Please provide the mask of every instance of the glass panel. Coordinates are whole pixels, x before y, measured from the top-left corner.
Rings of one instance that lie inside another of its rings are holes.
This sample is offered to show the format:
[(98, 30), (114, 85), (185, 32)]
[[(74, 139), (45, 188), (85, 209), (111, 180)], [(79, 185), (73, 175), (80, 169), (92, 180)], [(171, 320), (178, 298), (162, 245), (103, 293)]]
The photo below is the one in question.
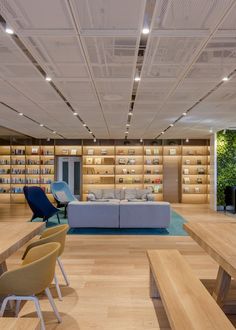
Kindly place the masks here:
[(63, 182), (64, 180), (67, 184), (69, 183), (68, 180), (68, 173), (69, 175), (68, 170), (68, 161), (64, 162), (62, 164), (62, 176)]
[(74, 194), (76, 195), (80, 195), (80, 163), (79, 161), (75, 161), (74, 164)]

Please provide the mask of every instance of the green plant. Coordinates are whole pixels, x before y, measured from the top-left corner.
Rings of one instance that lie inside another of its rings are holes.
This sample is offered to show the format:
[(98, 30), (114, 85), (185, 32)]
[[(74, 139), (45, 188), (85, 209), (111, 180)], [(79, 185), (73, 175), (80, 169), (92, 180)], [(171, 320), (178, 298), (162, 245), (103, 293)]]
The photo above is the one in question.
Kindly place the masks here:
[(224, 190), (226, 186), (232, 186), (236, 185), (236, 131), (227, 131), (224, 133), (221, 131), (217, 133), (217, 205), (224, 205)]

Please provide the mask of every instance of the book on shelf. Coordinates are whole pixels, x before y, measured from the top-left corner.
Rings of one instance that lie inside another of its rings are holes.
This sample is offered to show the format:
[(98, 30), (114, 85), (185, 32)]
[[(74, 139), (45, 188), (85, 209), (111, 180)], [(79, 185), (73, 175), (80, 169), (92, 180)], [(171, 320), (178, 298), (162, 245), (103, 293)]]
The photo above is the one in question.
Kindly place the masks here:
[(95, 158), (94, 160), (94, 164), (97, 165), (101, 165), (102, 163), (102, 159), (100, 158)]
[(184, 168), (183, 171), (184, 176), (185, 175), (189, 175), (189, 169), (188, 168)]
[(39, 148), (37, 147), (32, 147), (31, 153), (33, 154), (31, 155), (38, 155), (39, 153)]
[(88, 149), (87, 154), (90, 155), (94, 155), (94, 149)]
[(103, 161), (104, 165), (114, 165), (114, 158), (110, 157), (106, 157), (108, 158), (104, 158)]
[(176, 149), (175, 148), (171, 148), (170, 150), (169, 148), (169, 155), (176, 155)]
[(77, 150), (75, 149), (71, 149), (71, 153), (69, 154), (74, 155), (76, 155), (77, 154)]

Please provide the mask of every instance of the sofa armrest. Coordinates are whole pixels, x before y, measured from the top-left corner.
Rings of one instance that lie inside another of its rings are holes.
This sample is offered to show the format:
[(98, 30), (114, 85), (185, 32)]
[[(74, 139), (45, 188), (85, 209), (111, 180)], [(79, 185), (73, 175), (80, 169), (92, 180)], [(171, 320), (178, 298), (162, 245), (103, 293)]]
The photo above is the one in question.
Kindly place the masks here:
[(91, 193), (89, 193), (87, 197), (87, 201), (96, 201), (96, 197), (95, 194)]
[(147, 201), (155, 201), (155, 195), (151, 193), (147, 194)]

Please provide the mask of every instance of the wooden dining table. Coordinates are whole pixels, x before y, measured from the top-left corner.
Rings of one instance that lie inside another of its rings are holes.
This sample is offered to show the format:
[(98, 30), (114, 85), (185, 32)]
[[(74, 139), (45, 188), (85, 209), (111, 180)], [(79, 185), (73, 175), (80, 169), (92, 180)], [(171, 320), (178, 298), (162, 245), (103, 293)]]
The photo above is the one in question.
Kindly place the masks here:
[(6, 259), (14, 253), (20, 248), (24, 245), (43, 230), (45, 226), (45, 223), (39, 222), (16, 222), (10, 221), (8, 222), (0, 222), (0, 275), (7, 270)]
[[(225, 304), (226, 298), (230, 288), (231, 278), (236, 278), (236, 223), (229, 222), (219, 223), (197, 222), (199, 223), (185, 223), (184, 228), (189, 235), (217, 262), (219, 266), (216, 282), (213, 292), (213, 297), (222, 308)], [(234, 304), (234, 315), (236, 311)]]

